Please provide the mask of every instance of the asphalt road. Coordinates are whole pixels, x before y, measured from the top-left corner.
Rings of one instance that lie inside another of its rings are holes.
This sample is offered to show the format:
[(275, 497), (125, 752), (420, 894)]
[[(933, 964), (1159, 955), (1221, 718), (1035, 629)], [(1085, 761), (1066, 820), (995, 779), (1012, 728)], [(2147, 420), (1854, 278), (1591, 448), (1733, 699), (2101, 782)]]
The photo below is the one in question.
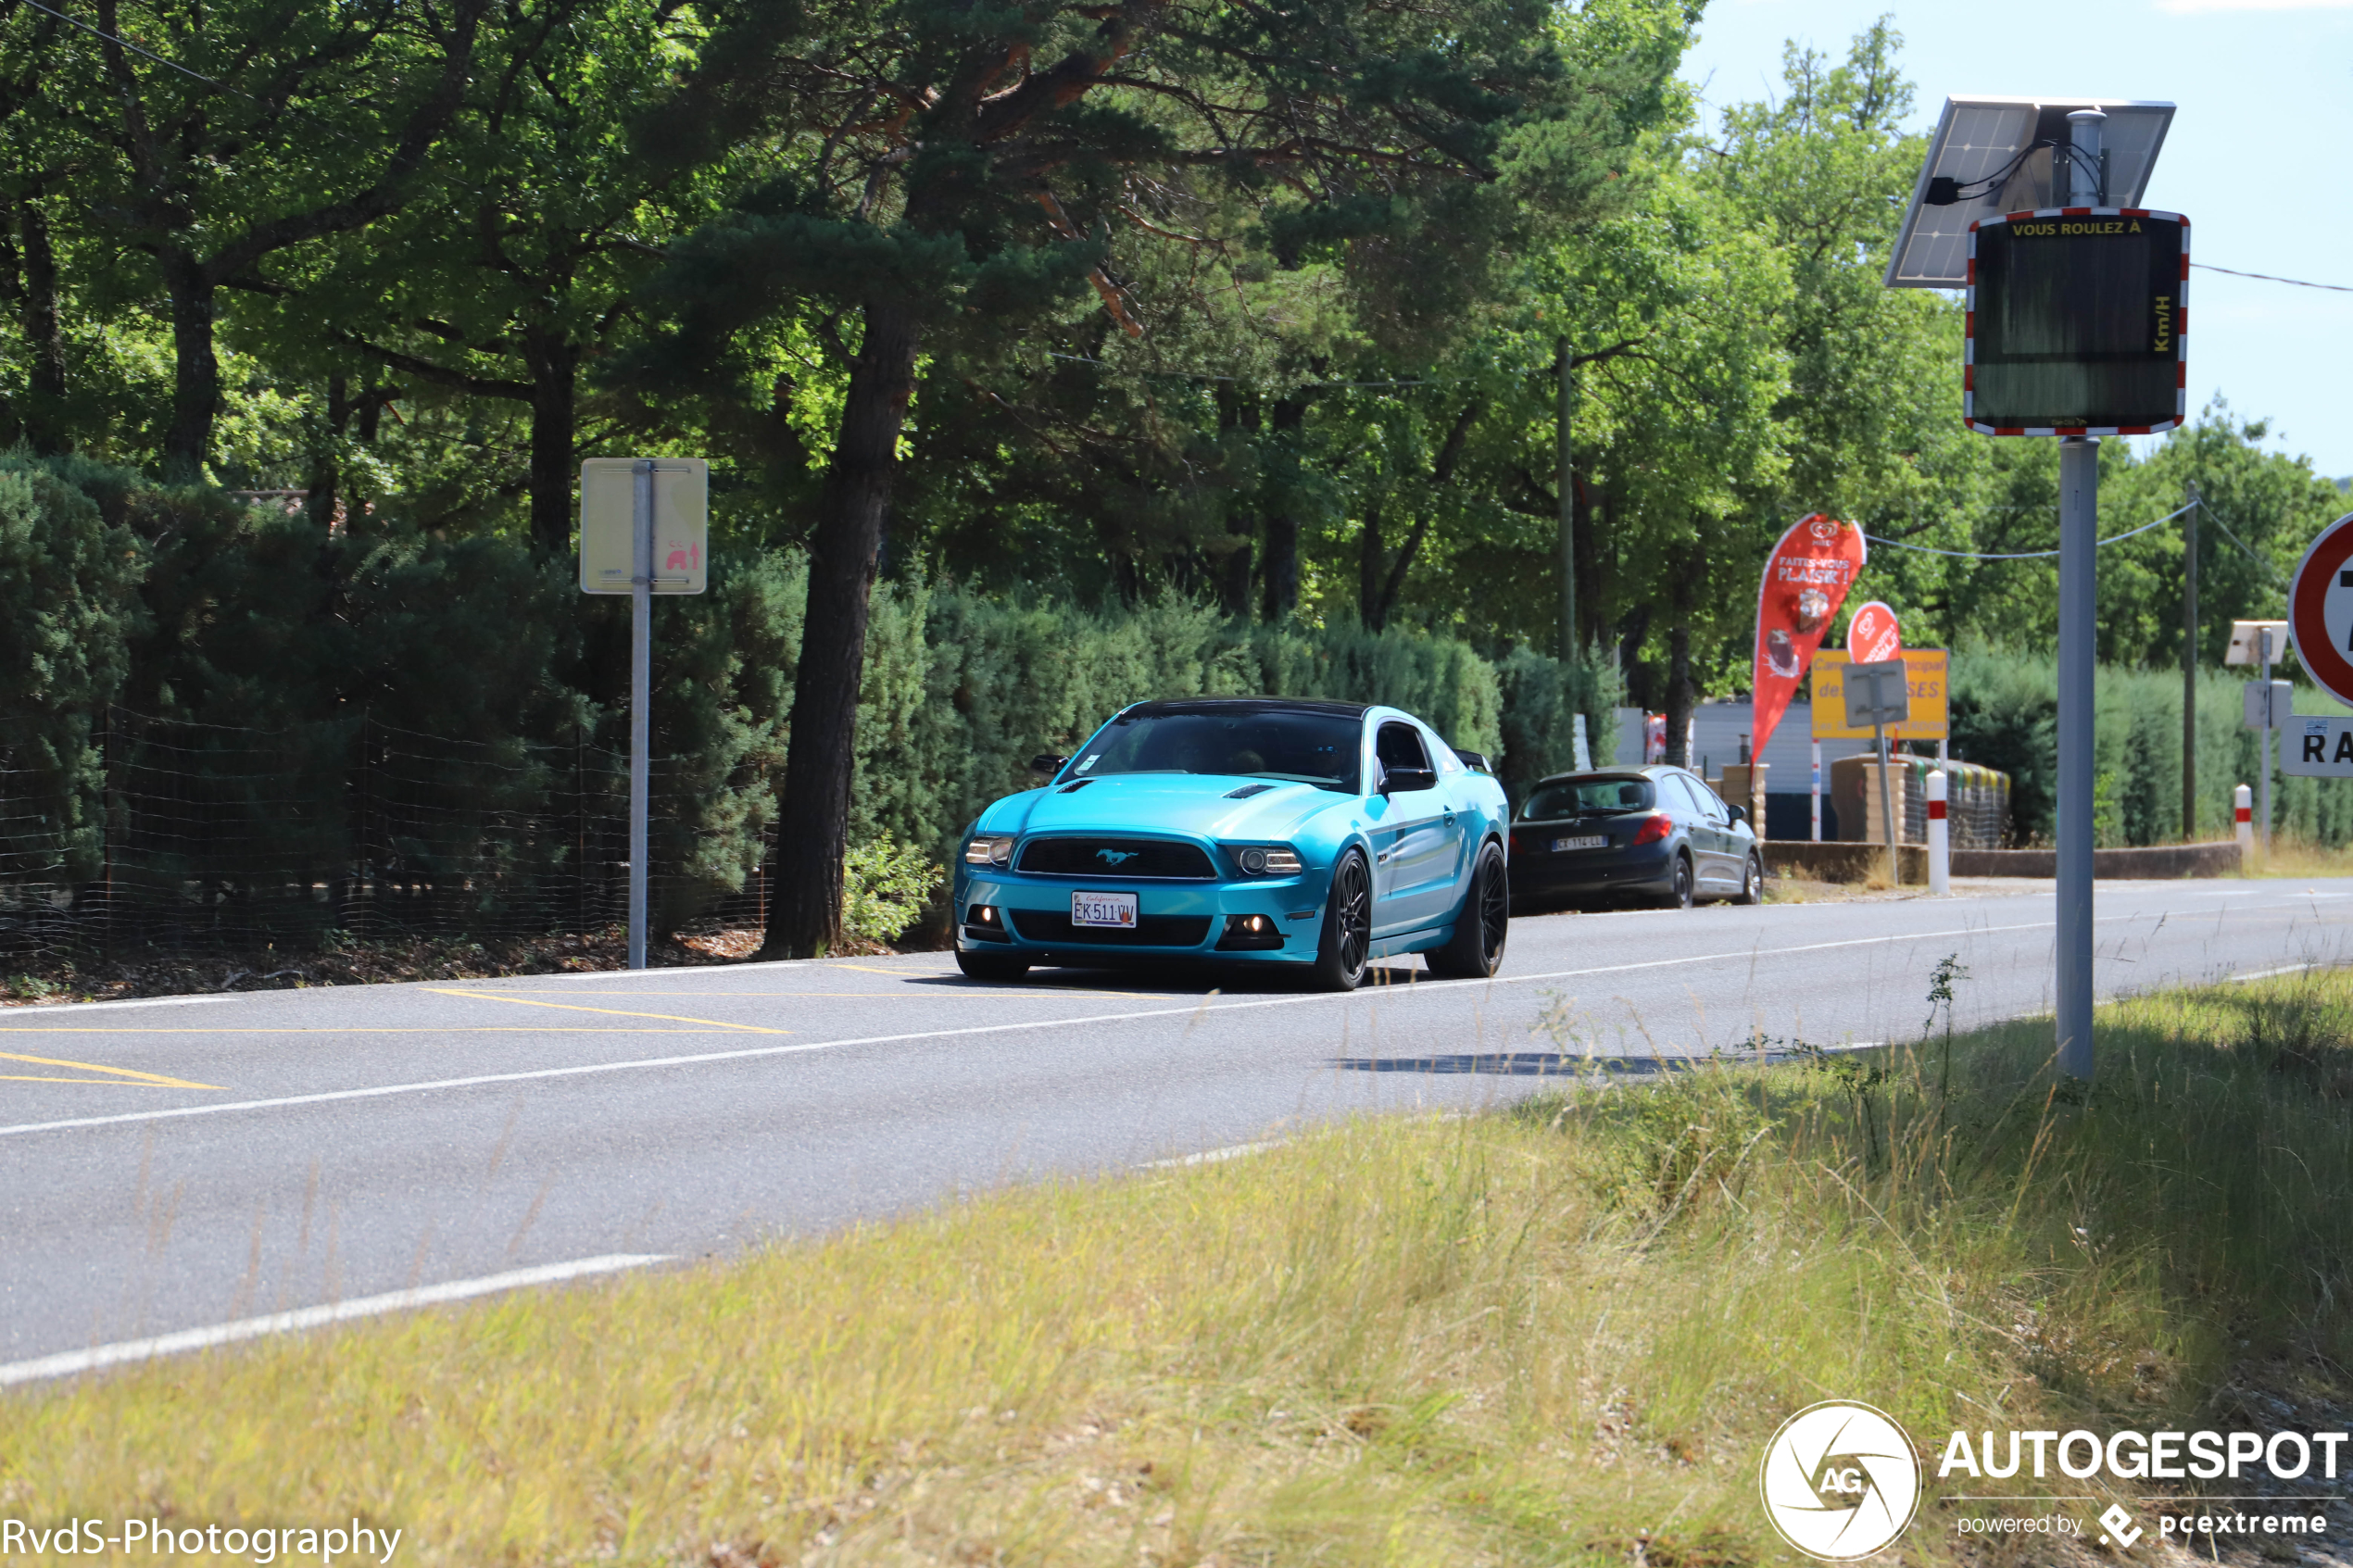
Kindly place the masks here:
[[(1415, 961), (1378, 971), (1378, 984), (1349, 997), (1214, 985), (1213, 977), (1041, 972), (1014, 986), (967, 983), (945, 955), (296, 991), (0, 1011), (0, 1384), (28, 1381), (100, 1348), (262, 1318), (427, 1288), (438, 1296), (734, 1249), (1047, 1173), (1091, 1173), (1228, 1149), (1307, 1121), (1385, 1109), (1490, 1105), (1583, 1069), (1587, 1055), (1675, 1056), (1768, 1040), (1832, 1046), (1917, 1035), (1931, 968), (1950, 954), (1970, 968), (1957, 1006), (1961, 1024), (2047, 1010), (2054, 904), (2045, 884), (1925, 899), (1520, 918), (1497, 981), (1429, 982)], [(2103, 994), (2346, 960), (2353, 934), (2353, 881), (2100, 884), (2097, 972)]]

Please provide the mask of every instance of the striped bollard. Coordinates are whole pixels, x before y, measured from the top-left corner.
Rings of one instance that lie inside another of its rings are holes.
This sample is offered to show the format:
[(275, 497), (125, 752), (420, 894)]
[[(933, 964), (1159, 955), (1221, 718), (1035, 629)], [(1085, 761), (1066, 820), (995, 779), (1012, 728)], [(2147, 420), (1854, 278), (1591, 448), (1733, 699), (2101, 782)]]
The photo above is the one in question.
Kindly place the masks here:
[(1941, 768), (1928, 771), (1926, 779), (1926, 803), (1930, 893), (1932, 897), (1949, 895), (1949, 832), (1947, 811), (1947, 774)]
[(2252, 788), (2245, 784), (2235, 786), (2233, 793), (2235, 826), (2235, 836), (2243, 859), (2251, 854), (2253, 848)]

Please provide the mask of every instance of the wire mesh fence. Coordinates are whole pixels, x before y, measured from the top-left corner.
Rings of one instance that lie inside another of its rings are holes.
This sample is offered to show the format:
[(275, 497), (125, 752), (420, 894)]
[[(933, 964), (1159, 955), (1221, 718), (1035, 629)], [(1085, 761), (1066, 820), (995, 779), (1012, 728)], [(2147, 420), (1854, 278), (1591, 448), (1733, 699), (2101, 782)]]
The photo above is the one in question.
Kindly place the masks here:
[[(391, 727), (366, 715), (277, 731), (160, 719), (113, 707), (94, 726), (96, 767), (75, 777), (53, 734), (32, 723), (0, 720), (0, 957), (82, 956), (314, 947), (350, 938), (458, 935), (486, 941), (599, 931), (625, 919), (628, 880), (627, 755), (583, 728), (567, 743), (468, 741)], [(764, 924), (771, 856), (761, 842), (755, 865), (715, 869), (682, 848), (696, 837), (676, 811), (678, 759), (652, 759), (649, 827), (657, 850), (648, 897), (660, 925), (681, 932)]]

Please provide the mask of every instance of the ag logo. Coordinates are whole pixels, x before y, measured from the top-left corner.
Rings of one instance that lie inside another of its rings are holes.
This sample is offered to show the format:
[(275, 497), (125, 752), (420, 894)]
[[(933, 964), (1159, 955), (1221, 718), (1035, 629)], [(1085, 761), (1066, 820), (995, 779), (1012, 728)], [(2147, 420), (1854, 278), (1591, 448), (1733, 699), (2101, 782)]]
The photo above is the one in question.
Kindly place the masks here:
[(1838, 537), (1842, 524), (1831, 520), (1818, 518), (1809, 524), (1809, 531), (1815, 540), (1829, 545)]
[(1097, 856), (1110, 865), (1116, 866), (1127, 859), (1135, 858), (1139, 852), (1120, 851), (1108, 848), (1101, 848), (1097, 851)]
[(1907, 1528), (1919, 1501), (1921, 1481), (1919, 1461), (1909, 1438), (1888, 1415), (1866, 1404), (1827, 1400), (1802, 1410), (1783, 1424), (1767, 1448), (1759, 1482), (1763, 1501), (1774, 1527), (1792, 1547), (1816, 1559), (1835, 1562), (1865, 1558), (1885, 1548)]

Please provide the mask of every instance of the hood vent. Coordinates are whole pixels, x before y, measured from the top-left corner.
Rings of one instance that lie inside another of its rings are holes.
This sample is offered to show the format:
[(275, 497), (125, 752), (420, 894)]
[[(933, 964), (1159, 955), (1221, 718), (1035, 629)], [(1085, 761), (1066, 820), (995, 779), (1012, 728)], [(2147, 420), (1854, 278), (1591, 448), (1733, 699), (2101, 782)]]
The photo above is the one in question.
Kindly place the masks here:
[(1075, 793), (1086, 787), (1094, 781), (1090, 779), (1084, 779), (1073, 783), (1063, 787), (1057, 793), (1066, 795)]
[(1230, 799), (1247, 799), (1270, 790), (1275, 786), (1265, 784), (1252, 784), (1244, 785), (1227, 793), (1225, 797)]

